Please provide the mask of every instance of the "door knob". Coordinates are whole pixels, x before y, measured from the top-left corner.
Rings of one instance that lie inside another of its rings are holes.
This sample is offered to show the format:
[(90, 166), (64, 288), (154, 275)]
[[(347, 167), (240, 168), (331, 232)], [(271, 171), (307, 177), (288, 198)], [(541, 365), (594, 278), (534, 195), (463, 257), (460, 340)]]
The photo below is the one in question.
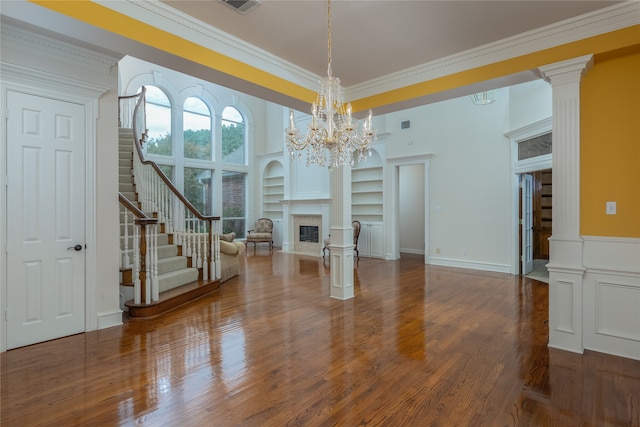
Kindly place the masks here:
[(67, 248), (67, 250), (71, 250), (72, 249), (76, 251), (81, 251), (82, 249), (82, 245), (78, 244), (77, 245), (70, 247)]

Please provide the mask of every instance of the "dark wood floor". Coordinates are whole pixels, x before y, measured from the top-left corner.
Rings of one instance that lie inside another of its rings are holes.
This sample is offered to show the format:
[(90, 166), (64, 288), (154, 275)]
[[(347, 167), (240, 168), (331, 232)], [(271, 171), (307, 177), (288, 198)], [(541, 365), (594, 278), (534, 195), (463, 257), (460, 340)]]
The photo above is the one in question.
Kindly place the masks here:
[(105, 426), (122, 425), (185, 426), (640, 426), (640, 362), (592, 352), (580, 355), (547, 348), (547, 285), (511, 275), (426, 266), (413, 255), (394, 262), (361, 258), (356, 269), (356, 298), (344, 302), (328, 298), (329, 271), (320, 258), (268, 252), (264, 247), (242, 259), (241, 276), (224, 283), (220, 291), (153, 321), (130, 321), (119, 327), (78, 335), (3, 353), (1, 357), (1, 426)]

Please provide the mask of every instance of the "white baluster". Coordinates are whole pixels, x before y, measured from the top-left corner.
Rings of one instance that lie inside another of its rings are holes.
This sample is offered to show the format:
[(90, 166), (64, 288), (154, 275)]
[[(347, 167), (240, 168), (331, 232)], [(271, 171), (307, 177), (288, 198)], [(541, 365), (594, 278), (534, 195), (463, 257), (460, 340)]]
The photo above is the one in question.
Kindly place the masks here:
[(134, 304), (140, 304), (141, 300), (141, 284), (139, 276), (140, 270), (139, 242), (140, 237), (139, 232), (139, 227), (135, 225), (134, 229), (133, 244), (133, 262), (132, 277), (134, 285)]
[(152, 255), (153, 261), (151, 269), (152, 275), (151, 281), (152, 287), (152, 297), (154, 301), (158, 301), (159, 299), (158, 265), (158, 223), (151, 226), (152, 238), (151, 237), (152, 246)]
[(150, 230), (146, 229), (147, 232), (145, 237), (147, 250), (145, 256), (145, 265), (146, 269), (145, 280), (145, 284), (144, 284), (146, 291), (145, 299), (144, 303), (148, 305), (151, 301), (152, 292), (151, 294), (151, 260), (150, 247), (151, 245)]
[(205, 227), (204, 231), (203, 242), (204, 249), (203, 250), (203, 279), (208, 282), (209, 279), (209, 240), (208, 238), (209, 234), (206, 225), (208, 223), (204, 222)]
[(130, 268), (131, 260), (128, 251), (128, 243), (129, 245), (128, 238), (128, 224), (129, 212), (127, 209), (123, 209), (124, 221), (124, 234), (123, 239), (124, 239), (122, 251), (122, 268), (126, 269)]

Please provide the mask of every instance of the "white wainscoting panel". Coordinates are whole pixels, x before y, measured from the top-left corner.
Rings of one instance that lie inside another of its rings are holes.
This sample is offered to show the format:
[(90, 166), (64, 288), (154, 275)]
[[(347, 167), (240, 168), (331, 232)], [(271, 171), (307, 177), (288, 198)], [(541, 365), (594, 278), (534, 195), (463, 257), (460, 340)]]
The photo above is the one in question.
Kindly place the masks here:
[(586, 270), (584, 281), (584, 348), (640, 360), (640, 239), (584, 237), (584, 263)]

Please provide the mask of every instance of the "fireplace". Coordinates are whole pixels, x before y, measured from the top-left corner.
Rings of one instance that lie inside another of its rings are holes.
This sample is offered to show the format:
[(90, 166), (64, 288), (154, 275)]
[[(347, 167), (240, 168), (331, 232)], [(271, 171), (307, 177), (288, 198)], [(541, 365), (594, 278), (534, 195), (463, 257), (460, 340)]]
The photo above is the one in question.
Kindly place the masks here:
[(319, 243), (319, 227), (310, 225), (300, 225), (299, 230), (299, 242)]
[(294, 215), (293, 218), (294, 233), (293, 246), (295, 252), (318, 255), (321, 250), (322, 220), (322, 215)]

